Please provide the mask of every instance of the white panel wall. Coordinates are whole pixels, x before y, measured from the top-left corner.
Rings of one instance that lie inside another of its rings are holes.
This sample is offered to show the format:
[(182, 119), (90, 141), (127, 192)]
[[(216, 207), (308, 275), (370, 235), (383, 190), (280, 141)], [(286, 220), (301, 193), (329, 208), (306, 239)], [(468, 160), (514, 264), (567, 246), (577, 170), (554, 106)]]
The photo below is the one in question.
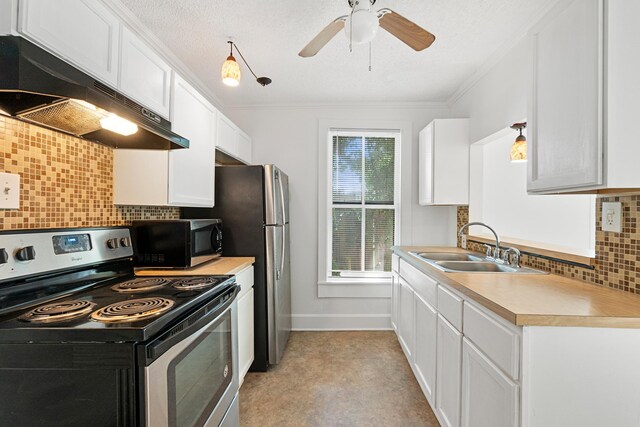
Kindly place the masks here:
[[(473, 144), (471, 150), (470, 221), (482, 221), (494, 227), (502, 239), (519, 243), (529, 244), (539, 247), (587, 256), (595, 257), (595, 195), (528, 195), (526, 187), (527, 164), (510, 162), (509, 151), (517, 133), (513, 131), (484, 144)], [(475, 227), (471, 229), (472, 234), (489, 236), (486, 229)]]
[(402, 215), (403, 229), (402, 244), (455, 245), (456, 208), (446, 207), (422, 207), (418, 205), (417, 166), (418, 132), (433, 119), (450, 117), (449, 109), (445, 108), (276, 108), (241, 109), (229, 110), (225, 113), (253, 138), (253, 160), (255, 164), (275, 163), (290, 176), (291, 249), (293, 329), (311, 329), (390, 328), (390, 299), (322, 298), (317, 298), (317, 285), (318, 159), (318, 123), (319, 119), (332, 120), (392, 120), (412, 122), (412, 140), (403, 142), (403, 150), (410, 150), (409, 155), (402, 158), (410, 159), (410, 165), (403, 165), (403, 176), (409, 176), (403, 183), (403, 210)]

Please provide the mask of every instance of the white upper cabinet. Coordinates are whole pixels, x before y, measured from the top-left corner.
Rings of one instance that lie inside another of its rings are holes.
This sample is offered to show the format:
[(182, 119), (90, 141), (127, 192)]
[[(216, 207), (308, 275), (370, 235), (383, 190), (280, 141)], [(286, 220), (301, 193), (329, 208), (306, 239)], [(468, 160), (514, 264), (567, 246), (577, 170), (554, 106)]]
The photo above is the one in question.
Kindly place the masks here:
[(246, 164), (251, 164), (252, 158), (252, 142), (249, 136), (241, 130), (228, 118), (223, 114), (218, 111), (217, 118), (217, 136), (216, 138), (217, 144), (216, 148), (228, 155)]
[(468, 205), (469, 191), (469, 142), (468, 119), (435, 119), (419, 133), (419, 205)]
[(534, 193), (574, 192), (640, 188), (640, 177), (637, 173), (636, 159), (640, 156), (640, 147), (628, 136), (629, 124), (636, 120), (640, 111), (637, 100), (640, 95), (640, 86), (637, 77), (640, 73), (640, 56), (628, 54), (640, 50), (640, 28), (633, 17), (640, 15), (640, 2), (628, 0), (618, 1), (590, 0), (561, 0), (556, 7), (533, 28), (530, 35), (532, 50), (532, 88), (528, 116), (528, 191)]
[(173, 95), (172, 130), (188, 139), (190, 144), (188, 149), (172, 150), (169, 155), (169, 185), (168, 204), (178, 206), (214, 206), (215, 156), (215, 130), (216, 122), (215, 118), (216, 110), (197, 91), (176, 74), (174, 82)]
[(140, 205), (212, 207), (214, 202), (216, 111), (200, 94), (176, 74), (174, 84), (172, 125), (174, 130), (189, 140), (189, 148), (167, 151), (114, 149), (114, 204), (119, 205)]
[(19, 32), (28, 38), (60, 57), (81, 68), (98, 79), (117, 88), (119, 38), (121, 25), (117, 17), (98, 1), (86, 0), (68, 0), (62, 1), (40, 0), (21, 0), (19, 4)]
[(141, 104), (168, 119), (170, 112), (170, 98), (172, 69), (148, 46), (127, 28), (123, 25), (122, 32), (120, 54), (120, 66), (119, 89)]

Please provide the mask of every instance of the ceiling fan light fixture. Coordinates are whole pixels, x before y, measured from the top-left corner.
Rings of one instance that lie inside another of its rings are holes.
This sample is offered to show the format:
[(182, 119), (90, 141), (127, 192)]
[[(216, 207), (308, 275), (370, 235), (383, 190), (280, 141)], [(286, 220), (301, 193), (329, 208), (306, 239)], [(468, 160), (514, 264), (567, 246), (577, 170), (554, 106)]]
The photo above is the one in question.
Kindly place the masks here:
[(346, 37), (354, 44), (361, 44), (368, 43), (374, 39), (377, 33), (379, 25), (379, 20), (377, 14), (373, 11), (366, 9), (359, 9), (354, 11), (350, 19), (346, 20), (344, 29)]

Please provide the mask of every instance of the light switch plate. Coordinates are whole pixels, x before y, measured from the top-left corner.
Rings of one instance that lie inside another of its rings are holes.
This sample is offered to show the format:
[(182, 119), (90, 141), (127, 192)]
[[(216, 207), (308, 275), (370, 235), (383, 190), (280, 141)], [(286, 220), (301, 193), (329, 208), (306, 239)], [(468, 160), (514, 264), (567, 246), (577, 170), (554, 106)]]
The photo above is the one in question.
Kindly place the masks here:
[(0, 173), (0, 209), (20, 209), (20, 174)]
[(621, 226), (622, 218), (622, 207), (620, 202), (602, 202), (602, 230), (607, 231), (620, 233), (622, 230)]

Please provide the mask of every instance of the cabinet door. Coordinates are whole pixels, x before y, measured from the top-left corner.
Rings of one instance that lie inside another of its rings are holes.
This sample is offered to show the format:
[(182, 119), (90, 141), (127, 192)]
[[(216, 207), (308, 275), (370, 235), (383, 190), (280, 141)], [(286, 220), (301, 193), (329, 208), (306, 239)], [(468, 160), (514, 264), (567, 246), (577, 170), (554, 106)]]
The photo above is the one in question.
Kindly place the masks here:
[(252, 288), (237, 302), (238, 312), (238, 354), (239, 364), (240, 382), (241, 384), (254, 359), (254, 289)]
[(222, 113), (218, 112), (217, 117), (217, 131), (216, 144), (217, 148), (234, 157), (237, 157), (238, 153), (238, 130), (234, 123), (232, 122), (225, 116)]
[(529, 114), (528, 190), (534, 192), (598, 186), (603, 183), (602, 165), (603, 161), (603, 4), (602, 0), (564, 0), (532, 30), (533, 58), (533, 90)]
[(400, 294), (400, 278), (398, 274), (394, 272), (392, 275), (392, 289), (391, 312), (391, 322), (393, 329), (398, 336), (399, 333), (399, 321), (398, 317), (399, 309), (398, 309)]
[(462, 370), (462, 425), (466, 427), (482, 427), (486, 426), (497, 427), (514, 427), (520, 425), (519, 418), (518, 402), (519, 386), (511, 380), (469, 341), (465, 338), (463, 343)]
[(120, 70), (119, 89), (141, 104), (168, 119), (170, 115), (171, 68), (148, 46), (127, 28), (123, 26), (122, 33), (120, 63)]
[(238, 159), (246, 163), (247, 164), (251, 164), (252, 154), (252, 142), (248, 135), (241, 131), (238, 131), (238, 151), (237, 155)]
[(210, 207), (214, 206), (215, 154), (215, 110), (199, 93), (180, 77), (176, 76), (174, 84), (173, 118), (172, 125), (173, 130), (189, 139), (190, 144), (188, 149), (171, 150), (169, 157), (169, 204), (176, 206), (197, 206)]
[(461, 377), (461, 358), (462, 334), (443, 317), (438, 314), (437, 336), (436, 409), (445, 427), (458, 427), (460, 423)]
[(68, 0), (62, 1), (40, 0), (21, 0), (19, 4), (19, 31), (33, 41), (113, 87), (117, 87), (118, 57), (120, 22), (101, 2), (89, 0)]
[(429, 402), (435, 404), (436, 364), (437, 321), (438, 316), (437, 311), (417, 294), (415, 294), (415, 338), (414, 365), (418, 380)]
[(399, 336), (399, 340), (409, 362), (412, 363), (413, 357), (414, 335), (414, 293), (410, 286), (401, 278), (400, 280), (398, 316), (399, 318), (399, 328), (400, 332)]
[(433, 134), (434, 130), (434, 124), (431, 123), (419, 133), (419, 205), (428, 205), (433, 204), (434, 200), (433, 189), (433, 175), (434, 171), (433, 166), (433, 158), (434, 152), (433, 148), (434, 142)]

